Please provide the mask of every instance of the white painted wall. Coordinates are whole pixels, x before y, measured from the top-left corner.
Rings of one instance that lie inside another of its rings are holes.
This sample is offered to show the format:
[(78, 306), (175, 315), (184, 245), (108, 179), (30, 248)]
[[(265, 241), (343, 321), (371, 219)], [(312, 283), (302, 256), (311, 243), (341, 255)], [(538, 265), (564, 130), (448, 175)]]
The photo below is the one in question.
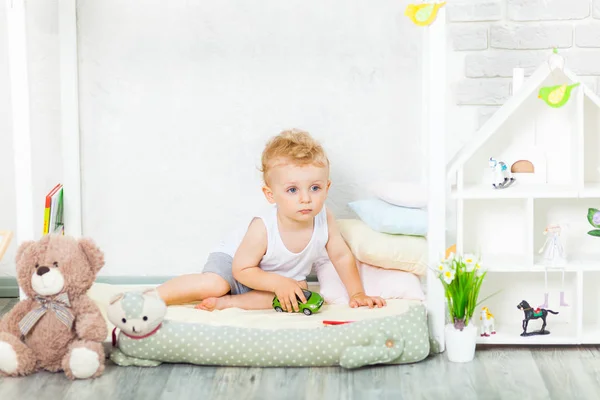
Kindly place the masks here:
[[(60, 139), (60, 110), (57, 17), (57, 2), (35, 1), (28, 1), (26, 5), (27, 9), (27, 25), (31, 112), (31, 128), (33, 175), (34, 231), (41, 236), (43, 224), (44, 195), (62, 178)], [(8, 61), (6, 14), (6, 2), (0, 2), (0, 229), (16, 230), (16, 209), (14, 195), (14, 167)], [(14, 276), (14, 253), (18, 244), (14, 239), (11, 246), (0, 263), (0, 277), (7, 275)]]
[(62, 181), (62, 161), (60, 126), (60, 97), (59, 58), (58, 17), (58, 1), (27, 1), (27, 22), (29, 70), (31, 129), (33, 175), (34, 191), (34, 232), (42, 236), (45, 196), (58, 182)]
[[(0, 29), (0, 230), (13, 229), (16, 227), (15, 211), (14, 180), (14, 161), (12, 148), (13, 144), (12, 137), (11, 120), (10, 86), (7, 54), (8, 54), (7, 46), (6, 13), (6, 6), (5, 2), (0, 2), (0, 20), (3, 29)], [(0, 262), (0, 278), (4, 275), (8, 275), (8, 271), (11, 270), (11, 261), (13, 257), (14, 247), (14, 243), (8, 250), (4, 257)]]
[(263, 1), (258, 5), (241, 0), (213, 1), (106, 1), (79, 1), (81, 112), (84, 234), (95, 238), (106, 252), (107, 264), (104, 275), (169, 275), (200, 270), (209, 251), (226, 232), (248, 215), (266, 204), (260, 190), (259, 159), (266, 139), (291, 126), (306, 129), (324, 144), (331, 160), (333, 186), (328, 204), (339, 217), (352, 216), (346, 202), (366, 196), (365, 188), (376, 179), (420, 179), (420, 32), (403, 14), (408, 1), (387, 0), (374, 3), (356, 0), (304, 1)]
[[(328, 148), (334, 163), (331, 202), (339, 216), (350, 215), (344, 203), (359, 195), (364, 182), (374, 176), (416, 178), (417, 146), (418, 82), (419, 30), (410, 25), (402, 13), (408, 1), (262, 1), (260, 8), (243, 1), (99, 1), (79, 0), (82, 101), (83, 163), (88, 170), (84, 176), (84, 232), (95, 236), (106, 249), (109, 263), (105, 273), (126, 273), (139, 265), (154, 265), (147, 271), (152, 274), (171, 257), (181, 260), (198, 259), (190, 269), (201, 263), (210, 244), (244, 211), (261, 204), (257, 174), (254, 170), (263, 140), (285, 127), (296, 126), (311, 130)], [(600, 92), (600, 0), (449, 0), (447, 5), (451, 52), (448, 62), (450, 105), (448, 116), (447, 154), (450, 158), (503, 103), (509, 95), (512, 67), (522, 66), (528, 75), (553, 46), (559, 46), (571, 68), (584, 77), (586, 83)], [(59, 137), (57, 2), (34, 0), (27, 2), (32, 106), (32, 127), (35, 140), (34, 173), (36, 202), (42, 202), (43, 195), (61, 176)], [(0, 194), (0, 224), (11, 229), (14, 223), (14, 199), (7, 194), (13, 190), (10, 121), (3, 117), (0, 123), (0, 176), (3, 190)], [(131, 194), (158, 183), (159, 201), (165, 203), (167, 190), (175, 193), (168, 208), (151, 223), (142, 223), (146, 209), (138, 206), (144, 199)], [(5, 28), (0, 31), (0, 88), (7, 87)], [(167, 234), (143, 232), (171, 230), (181, 220), (215, 236), (190, 236), (189, 229)], [(158, 250), (140, 256), (139, 247), (129, 249), (131, 236), (146, 243), (145, 249), (176, 247), (175, 255)], [(109, 187), (116, 195), (101, 197), (99, 187), (122, 167), (128, 168)], [(0, 274), (15, 274), (7, 263), (10, 253), (0, 265)], [(9, 104), (6, 89), (0, 95), (0, 105)], [(126, 160), (127, 149), (134, 141), (137, 150)], [(221, 204), (229, 210), (215, 214), (213, 204)], [(198, 200), (195, 209), (185, 205), (190, 197)], [(383, 153), (365, 152), (362, 148), (381, 148)], [(172, 262), (178, 271), (187, 269), (180, 261)], [(194, 185), (182, 180), (192, 176)], [(226, 184), (217, 176), (227, 176)], [(143, 168), (143, 176), (134, 171)]]

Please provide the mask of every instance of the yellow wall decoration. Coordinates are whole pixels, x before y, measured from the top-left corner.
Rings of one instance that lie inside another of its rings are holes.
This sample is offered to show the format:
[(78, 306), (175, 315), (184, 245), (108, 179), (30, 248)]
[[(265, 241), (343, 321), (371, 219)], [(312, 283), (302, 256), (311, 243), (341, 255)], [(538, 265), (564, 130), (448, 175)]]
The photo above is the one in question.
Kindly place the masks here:
[(409, 4), (405, 11), (405, 15), (409, 17), (412, 21), (414, 23), (419, 26), (427, 26), (431, 24), (435, 19), (437, 15), (439, 9), (447, 3), (445, 1), (440, 3)]

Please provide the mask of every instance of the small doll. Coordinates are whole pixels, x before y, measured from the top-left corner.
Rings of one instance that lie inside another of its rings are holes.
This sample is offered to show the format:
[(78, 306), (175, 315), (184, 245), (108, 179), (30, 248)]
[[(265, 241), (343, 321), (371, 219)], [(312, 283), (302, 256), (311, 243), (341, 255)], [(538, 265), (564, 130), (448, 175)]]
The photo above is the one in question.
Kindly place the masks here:
[(560, 240), (561, 229), (560, 225), (552, 224), (546, 227), (543, 234), (547, 236), (546, 240), (543, 246), (539, 249), (539, 254), (543, 254), (542, 257), (547, 263), (551, 263), (552, 266), (558, 261), (565, 261), (565, 256), (564, 249)]
[(547, 277), (548, 267), (553, 268), (558, 265), (561, 269), (562, 273), (562, 289), (560, 293), (560, 306), (568, 306), (564, 299), (564, 276), (565, 272), (563, 264), (566, 260), (564, 248), (560, 240), (561, 226), (556, 224), (550, 224), (545, 228), (544, 233), (547, 237), (545, 243), (539, 250), (539, 254), (542, 254), (543, 263), (545, 267), (545, 302), (539, 307), (544, 308), (548, 308), (548, 288)]

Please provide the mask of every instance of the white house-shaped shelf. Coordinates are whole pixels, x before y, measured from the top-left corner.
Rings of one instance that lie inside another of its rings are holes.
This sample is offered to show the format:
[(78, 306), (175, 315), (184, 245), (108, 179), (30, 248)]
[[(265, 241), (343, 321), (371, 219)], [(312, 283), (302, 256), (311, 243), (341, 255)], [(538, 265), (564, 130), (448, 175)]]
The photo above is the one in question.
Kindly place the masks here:
[[(509, 268), (518, 265), (530, 268), (536, 265), (537, 250), (544, 244), (543, 231), (547, 224), (558, 223), (569, 229), (565, 233), (572, 259), (593, 259), (600, 269), (600, 239), (586, 235), (591, 228), (586, 219), (588, 207), (600, 208), (600, 98), (566, 66), (554, 67), (549, 63), (542, 63), (532, 75), (521, 83), (516, 72), (513, 96), (486, 122), (467, 145), (458, 152), (448, 165), (449, 178), (456, 178), (451, 190), (452, 198), (457, 200), (457, 250), (476, 253), (498, 268)], [(572, 91), (569, 101), (560, 108), (550, 107), (539, 95), (541, 87), (579, 83)], [(505, 162), (516, 182), (504, 189), (495, 189), (492, 185), (492, 169), (488, 166), (490, 157)]]
[[(551, 69), (548, 63), (543, 63), (524, 83), (520, 88), (515, 87), (514, 94), (482, 127), (474, 136), (473, 140), (457, 153), (448, 165), (448, 174), (457, 174), (457, 182), (452, 191), (454, 198), (475, 198), (572, 197), (576, 195), (581, 197), (600, 196), (600, 98), (573, 73), (567, 67)], [(570, 100), (560, 108), (552, 108), (537, 96), (541, 87), (573, 83), (580, 83), (573, 89)], [(491, 169), (487, 167), (490, 156), (505, 162), (515, 175), (516, 181), (509, 189), (495, 190), (491, 184)]]
[[(473, 253), (480, 257), (482, 266), (490, 272), (482, 289), (481, 298), (501, 290), (500, 294), (486, 301), (502, 328), (494, 338), (480, 338), (480, 343), (600, 343), (600, 292), (596, 289), (600, 283), (600, 238), (587, 234), (594, 228), (587, 220), (588, 208), (600, 208), (600, 98), (566, 66), (548, 62), (541, 65), (525, 80), (520, 69), (516, 69), (512, 95), (447, 165), (447, 170), (452, 202), (456, 202), (456, 247), (458, 253)], [(532, 339), (520, 337), (522, 315), (515, 305), (522, 299), (528, 299), (538, 307), (549, 290), (550, 308), (561, 310), (560, 315), (552, 315), (551, 335)], [(556, 268), (541, 256), (547, 237), (543, 230), (550, 224), (561, 225), (560, 242), (565, 251), (566, 260)], [(567, 103), (558, 108), (551, 107), (538, 96), (542, 87), (579, 83), (573, 90)], [(490, 157), (504, 162), (516, 180), (512, 185), (503, 189), (495, 189), (492, 184), (492, 170), (489, 166)], [(568, 308), (558, 303), (561, 291), (567, 297)], [(547, 288), (543, 271), (549, 271)]]

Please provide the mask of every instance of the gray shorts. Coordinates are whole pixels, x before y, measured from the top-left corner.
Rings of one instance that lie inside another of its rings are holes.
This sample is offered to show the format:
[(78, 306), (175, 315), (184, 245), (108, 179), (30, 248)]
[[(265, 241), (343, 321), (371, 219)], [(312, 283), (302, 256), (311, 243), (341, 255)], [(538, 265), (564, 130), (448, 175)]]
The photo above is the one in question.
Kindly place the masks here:
[(214, 273), (226, 280), (230, 287), (230, 293), (234, 295), (246, 293), (253, 290), (234, 279), (232, 271), (232, 266), (233, 258), (228, 254), (220, 252), (214, 252), (209, 254), (207, 261), (202, 272), (207, 272)]

